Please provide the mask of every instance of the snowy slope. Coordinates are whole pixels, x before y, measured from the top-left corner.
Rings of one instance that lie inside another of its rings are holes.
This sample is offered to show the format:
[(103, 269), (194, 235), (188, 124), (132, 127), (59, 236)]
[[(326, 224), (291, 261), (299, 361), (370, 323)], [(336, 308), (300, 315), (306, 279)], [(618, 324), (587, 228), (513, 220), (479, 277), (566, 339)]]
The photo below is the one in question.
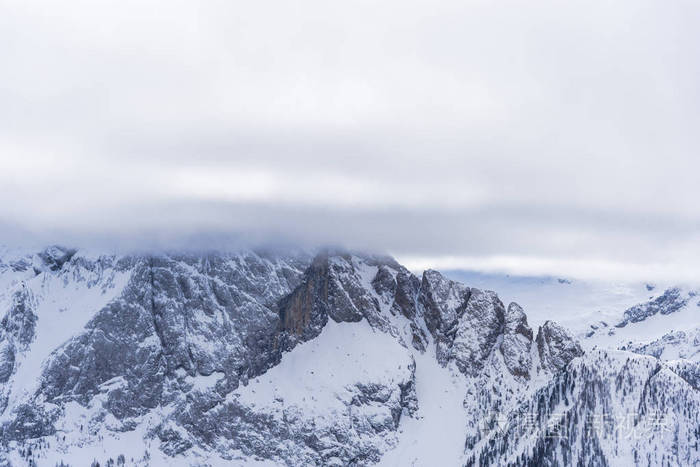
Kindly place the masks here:
[(232, 392), (230, 396), (236, 398), (242, 403), (275, 411), (287, 406), (303, 407), (307, 415), (327, 415), (333, 411), (345, 409), (347, 404), (355, 394), (355, 385), (380, 384), (386, 386), (397, 385), (411, 378), (414, 365), (411, 357), (399, 343), (389, 335), (372, 329), (367, 322), (341, 324), (330, 321), (317, 338), (298, 346), (294, 351), (284, 355), (278, 365)]
[(453, 366), (443, 367), (438, 363), (432, 350), (423, 354), (413, 351), (416, 364), (416, 393), (419, 404), (419, 408), (415, 416), (402, 420), (399, 430), (397, 446), (384, 455), (379, 464), (383, 466), (410, 466), (461, 465), (464, 454), (464, 432), (469, 418), (463, 406), (464, 397), (467, 392), (467, 383), (457, 369)]

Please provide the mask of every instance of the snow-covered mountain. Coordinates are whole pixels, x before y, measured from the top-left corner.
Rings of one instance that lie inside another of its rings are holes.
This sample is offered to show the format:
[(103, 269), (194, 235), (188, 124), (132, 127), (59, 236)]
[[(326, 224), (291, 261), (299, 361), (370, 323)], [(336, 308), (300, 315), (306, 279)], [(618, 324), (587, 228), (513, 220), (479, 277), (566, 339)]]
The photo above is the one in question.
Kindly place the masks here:
[(700, 324), (700, 298), (696, 289), (685, 287), (671, 287), (651, 296), (647, 300), (626, 309), (615, 319), (608, 322), (591, 323), (582, 340), (586, 345), (602, 348), (615, 348), (647, 354), (666, 360), (678, 358), (686, 358), (698, 360), (698, 350), (700, 350), (700, 339), (698, 335)]
[(463, 270), (448, 270), (443, 273), (452, 279), (477, 287), (497, 291), (504, 301), (515, 301), (527, 310), (529, 322), (537, 326), (549, 319), (554, 319), (577, 335), (582, 337), (591, 330), (590, 325), (602, 321), (611, 324), (619, 322), (625, 310), (648, 300), (675, 284), (667, 284), (616, 280), (569, 278), (546, 276), (524, 276)]
[(660, 338), (648, 343), (631, 343), (621, 346), (621, 350), (627, 350), (642, 354), (651, 355), (664, 361), (681, 359), (692, 360), (696, 362), (700, 361), (700, 326), (684, 331), (669, 332)]
[(597, 348), (614, 350), (618, 349), (653, 355), (664, 360), (671, 360), (676, 358), (697, 359), (700, 348), (700, 287), (688, 285), (654, 284), (639, 282), (612, 282), (601, 280), (589, 280), (487, 274), (471, 271), (445, 271), (448, 277), (480, 287), (490, 288), (498, 291), (500, 297), (518, 302), (528, 310), (528, 320), (534, 324), (540, 324), (548, 319), (554, 319), (572, 331), (585, 349)]
[[(35, 253), (3, 250), (0, 265), (0, 464), (81, 465), (92, 462), (138, 465), (392, 465), (692, 465), (700, 463), (700, 368), (695, 353), (678, 350), (675, 360), (659, 360), (655, 347), (608, 351), (584, 349), (566, 329), (548, 319), (533, 330), (523, 309), (516, 302), (505, 306), (496, 293), (464, 285), (430, 269), (416, 276), (390, 257), (334, 251), (320, 253), (257, 251), (197, 254), (189, 253), (106, 255), (53, 246)], [(629, 328), (656, 314), (645, 308), (625, 315)], [(672, 337), (673, 342), (697, 342), (697, 334)]]

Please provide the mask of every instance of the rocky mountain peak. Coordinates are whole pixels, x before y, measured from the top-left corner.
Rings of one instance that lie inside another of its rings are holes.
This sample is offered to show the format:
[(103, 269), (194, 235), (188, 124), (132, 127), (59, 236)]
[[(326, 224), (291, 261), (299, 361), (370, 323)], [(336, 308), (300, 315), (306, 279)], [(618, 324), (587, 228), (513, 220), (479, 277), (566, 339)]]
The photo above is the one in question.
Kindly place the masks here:
[(539, 329), (537, 334), (536, 341), (541, 365), (544, 370), (552, 372), (557, 372), (563, 370), (570, 361), (584, 353), (580, 345), (566, 329), (552, 321), (546, 321)]
[(325, 251), (317, 255), (302, 276), (300, 285), (281, 301), (279, 307), (283, 347), (288, 348), (318, 336), (330, 318), (335, 322), (357, 322), (364, 319), (372, 326), (392, 334), (400, 333), (392, 321), (398, 316), (408, 318), (410, 328), (410, 340), (414, 346), (425, 348), (426, 337), (415, 321), (419, 312), (418, 307), (419, 282), (417, 278), (391, 258), (378, 256)]
[(530, 352), (533, 338), (533, 332), (527, 322), (527, 318), (523, 310), (518, 304), (513, 302), (509, 304), (505, 317), (503, 337), (500, 348), (502, 354), (507, 368), (513, 375), (520, 376), (529, 377), (531, 368), (532, 361)]
[(38, 257), (41, 261), (41, 266), (39, 266), (39, 270), (47, 268), (53, 271), (59, 271), (76, 253), (78, 249), (55, 245), (45, 249), (37, 254)]
[(659, 296), (648, 301), (634, 306), (626, 310), (622, 320), (615, 326), (619, 328), (624, 327), (630, 323), (635, 323), (640, 322), (658, 313), (664, 315), (674, 313), (682, 309), (688, 302), (692, 293), (687, 297), (680, 288), (674, 287), (666, 290)]
[(455, 281), (448, 279), (436, 270), (426, 270), (423, 274), (421, 285), (421, 302), (425, 310), (424, 317), (428, 330), (438, 339), (444, 339), (449, 332), (453, 329), (471, 294), (471, 289)]
[(518, 304), (512, 301), (508, 306), (505, 316), (505, 326), (504, 333), (511, 334), (520, 334), (531, 342), (533, 338), (533, 332), (531, 328), (528, 324), (527, 317), (522, 307)]

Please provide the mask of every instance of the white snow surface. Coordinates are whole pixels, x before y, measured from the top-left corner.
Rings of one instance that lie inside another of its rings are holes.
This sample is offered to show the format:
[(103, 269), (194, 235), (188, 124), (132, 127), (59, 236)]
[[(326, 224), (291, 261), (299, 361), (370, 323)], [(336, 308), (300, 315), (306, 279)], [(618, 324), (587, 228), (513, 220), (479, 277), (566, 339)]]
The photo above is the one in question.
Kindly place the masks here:
[(317, 338), (299, 345), (292, 351), (285, 354), (279, 364), (235, 391), (228, 397), (238, 397), (241, 403), (259, 408), (278, 410), (290, 405), (304, 408), (306, 414), (322, 416), (345, 408), (345, 404), (354, 394), (353, 387), (359, 383), (380, 383), (390, 386), (404, 381), (412, 363), (411, 355), (392, 336), (380, 331), (376, 331), (364, 320), (357, 323), (338, 323), (330, 320)]
[(423, 466), (427, 467), (436, 465), (451, 466), (461, 465), (463, 455), (465, 428), (467, 424), (467, 416), (463, 406), (463, 401), (467, 391), (467, 385), (463, 375), (452, 366), (444, 367), (440, 366), (434, 354), (434, 345), (424, 354), (413, 352), (416, 363), (416, 387), (419, 409), (414, 417), (403, 417), (399, 427), (399, 441), (397, 447), (385, 454), (379, 464), (381, 466)]

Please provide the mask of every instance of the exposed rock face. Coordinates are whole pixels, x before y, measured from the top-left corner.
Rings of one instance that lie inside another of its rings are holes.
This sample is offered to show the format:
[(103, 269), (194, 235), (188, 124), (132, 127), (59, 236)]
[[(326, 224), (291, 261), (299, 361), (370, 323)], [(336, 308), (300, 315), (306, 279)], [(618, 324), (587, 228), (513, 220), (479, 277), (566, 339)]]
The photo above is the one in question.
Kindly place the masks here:
[(36, 255), (41, 259), (42, 265), (40, 266), (35, 266), (35, 268), (38, 272), (44, 268), (48, 268), (52, 271), (58, 271), (74, 256), (77, 251), (76, 249), (62, 247), (60, 246), (51, 246)]
[(420, 300), (425, 310), (424, 317), (427, 328), (440, 344), (451, 340), (459, 317), (463, 314), (467, 302), (471, 294), (471, 289), (461, 284), (446, 278), (438, 272), (433, 270), (428, 270), (423, 273)]
[(17, 353), (25, 351), (34, 339), (37, 317), (35, 313), (36, 302), (31, 291), (21, 282), (16, 290), (12, 293), (9, 302), (9, 308), (0, 321), (0, 414), (5, 409), (8, 403), (10, 389), (6, 384), (16, 369)]
[(35, 327), (37, 318), (34, 309), (36, 304), (32, 294), (25, 284), (21, 284), (17, 291), (12, 295), (11, 306), (0, 322), (0, 339), (11, 341), (20, 349), (25, 349), (31, 342), (34, 338)]
[(503, 355), (506, 366), (511, 373), (515, 375), (529, 377), (532, 363), (530, 350), (532, 345), (533, 333), (527, 322), (527, 318), (522, 308), (516, 303), (511, 303), (508, 307), (505, 317), (505, 325), (502, 342), (500, 348)]
[(2, 340), (0, 343), (0, 383), (6, 383), (10, 377), (14, 368), (15, 360), (15, 349), (13, 344), (8, 340)]
[(436, 271), (430, 270), (424, 273), (421, 285), (420, 301), (424, 308), (424, 317), (426, 326), (436, 341), (436, 353), (439, 362), (444, 365), (454, 360), (461, 371), (467, 375), (474, 375), (480, 371), (486, 358), (492, 351), (499, 337), (504, 332), (505, 316), (505, 308), (494, 292), (470, 288), (446, 278)]
[(414, 323), (418, 313), (419, 280), (391, 258), (372, 256), (354, 256), (346, 253), (338, 254), (324, 252), (316, 257), (307, 271), (303, 275), (301, 284), (288, 296), (281, 301), (279, 311), (282, 328), (281, 342), (284, 349), (290, 349), (299, 342), (303, 342), (318, 336), (330, 318), (336, 322), (357, 322), (364, 319), (376, 328), (394, 335), (403, 334), (392, 322), (399, 316), (409, 318), (409, 335), (403, 336), (417, 348), (425, 348), (427, 335)]
[(420, 286), (420, 281), (417, 277), (406, 270), (402, 269), (397, 273), (395, 278), (396, 282), (396, 288), (394, 296), (394, 303), (392, 306), (394, 313), (401, 313), (407, 318), (412, 320), (416, 318), (418, 314), (418, 293)]
[(563, 370), (570, 361), (577, 357), (583, 355), (583, 350), (567, 330), (552, 321), (547, 321), (544, 325), (539, 328), (536, 339), (539, 356), (542, 368), (552, 372), (557, 372)]
[(505, 332), (508, 334), (518, 334), (531, 342), (533, 338), (533, 332), (528, 324), (526, 315), (521, 306), (516, 303), (512, 302), (508, 307), (505, 318)]
[[(124, 376), (128, 385), (110, 395), (109, 405), (134, 417), (153, 407), (171, 402), (173, 396), (168, 391), (169, 380), (180, 370), (191, 376), (219, 373), (226, 375), (225, 386), (236, 387), (239, 381), (260, 373), (279, 360), (279, 354), (273, 347), (273, 336), (279, 326), (275, 309), (276, 301), (298, 283), (301, 273), (294, 261), (282, 261), (251, 254), (242, 256), (209, 256), (201, 258), (188, 256), (138, 258), (134, 261), (131, 278), (121, 296), (99, 311), (86, 327), (86, 332), (69, 341), (50, 361), (44, 376), (43, 392), (50, 400), (70, 394), (85, 403), (100, 391), (100, 385), (117, 377)], [(130, 407), (119, 407), (124, 401), (129, 401)]]
[(348, 255), (341, 257), (333, 257), (325, 253), (316, 257), (304, 275), (302, 284), (287, 297), (283, 301), (280, 306), (280, 318), (282, 322), (282, 329), (291, 335), (305, 341), (316, 337), (331, 316), (337, 322), (357, 322), (363, 318), (363, 310), (376, 307), (360, 284), (361, 279), (352, 264), (352, 258)]
[(455, 359), (457, 365), (464, 374), (474, 376), (483, 368), (486, 357), (492, 353), (499, 337), (503, 332), (505, 319), (504, 315), (505, 311), (503, 304), (494, 292), (471, 289), (471, 293), (456, 328), (455, 338), (449, 353), (450, 357)]
[(633, 306), (624, 312), (624, 317), (622, 321), (615, 326), (619, 327), (623, 327), (630, 323), (634, 323), (642, 321), (658, 313), (663, 315), (673, 313), (682, 309), (689, 302), (689, 297), (684, 296), (680, 288), (670, 288), (657, 298), (641, 304)]

